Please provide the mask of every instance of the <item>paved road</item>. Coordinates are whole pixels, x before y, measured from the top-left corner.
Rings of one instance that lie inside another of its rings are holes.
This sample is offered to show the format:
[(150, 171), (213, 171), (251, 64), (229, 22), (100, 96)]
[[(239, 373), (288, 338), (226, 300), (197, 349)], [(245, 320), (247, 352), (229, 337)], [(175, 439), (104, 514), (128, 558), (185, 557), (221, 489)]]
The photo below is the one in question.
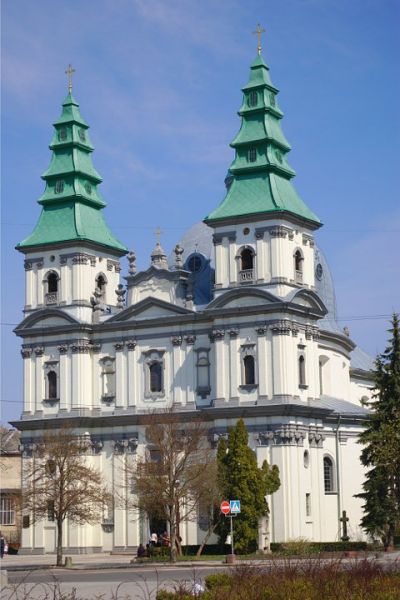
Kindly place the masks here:
[(163, 566), (160, 570), (145, 568), (94, 570), (70, 571), (53, 569), (44, 571), (20, 572), (9, 573), (9, 585), (2, 592), (0, 596), (1, 600), (42, 600), (57, 597), (57, 590), (70, 594), (74, 587), (77, 593), (77, 598), (101, 598), (105, 600), (125, 599), (127, 595), (132, 600), (154, 600), (158, 588), (172, 589), (181, 583), (191, 587), (196, 583), (201, 582), (209, 574), (228, 567), (222, 565), (213, 567), (190, 566), (177, 568), (173, 566), (169, 567)]

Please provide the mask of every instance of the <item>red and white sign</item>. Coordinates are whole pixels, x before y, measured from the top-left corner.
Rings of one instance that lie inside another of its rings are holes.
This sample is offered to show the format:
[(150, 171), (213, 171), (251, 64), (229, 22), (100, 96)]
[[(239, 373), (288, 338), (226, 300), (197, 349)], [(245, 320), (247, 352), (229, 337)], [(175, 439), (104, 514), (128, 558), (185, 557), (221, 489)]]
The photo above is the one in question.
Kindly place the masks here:
[(229, 514), (230, 510), (230, 505), (229, 501), (222, 501), (220, 507), (221, 512), (225, 515)]

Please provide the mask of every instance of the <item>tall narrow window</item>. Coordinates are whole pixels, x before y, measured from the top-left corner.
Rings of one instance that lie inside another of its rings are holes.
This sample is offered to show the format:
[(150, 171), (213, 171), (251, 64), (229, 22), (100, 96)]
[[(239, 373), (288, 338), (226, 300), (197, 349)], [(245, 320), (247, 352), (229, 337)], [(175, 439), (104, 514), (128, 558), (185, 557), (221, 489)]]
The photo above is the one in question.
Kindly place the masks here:
[(158, 393), (162, 391), (162, 364), (159, 362), (154, 362), (149, 366), (150, 374), (150, 391), (153, 392)]
[(101, 372), (102, 382), (102, 400), (105, 402), (110, 402), (114, 400), (115, 396), (115, 359), (111, 357), (105, 356), (100, 362), (102, 370)]
[(302, 253), (298, 250), (297, 250), (294, 255), (294, 263), (295, 279), (296, 283), (302, 283), (303, 279), (303, 258)]
[(257, 158), (257, 151), (255, 147), (250, 147), (252, 148), (249, 148), (247, 156), (249, 162), (256, 162)]
[(54, 272), (50, 272), (47, 278), (47, 289), (48, 293), (54, 293), (58, 291), (58, 275)]
[(253, 107), (257, 105), (258, 95), (257, 96), (257, 91), (253, 90), (254, 91), (251, 91), (248, 98), (248, 102), (249, 106)]
[(210, 385), (210, 370), (209, 353), (209, 349), (199, 349), (195, 352), (197, 352), (197, 393), (203, 398), (209, 395), (211, 390)]
[(56, 194), (60, 194), (63, 192), (64, 188), (64, 181), (60, 180), (57, 180), (55, 184), (55, 192)]
[(164, 356), (165, 350), (153, 349), (143, 352), (144, 356), (144, 368), (145, 390), (145, 397), (154, 400), (165, 395), (164, 368)]
[(49, 500), (48, 502), (47, 500), (47, 520), (51, 522), (54, 522), (55, 518), (54, 502), (53, 500)]
[(15, 525), (15, 502), (13, 498), (5, 496), (1, 496), (0, 501), (0, 525)]
[(333, 462), (331, 458), (326, 455), (323, 460), (323, 465), (324, 487), (325, 493), (330, 493), (335, 491), (334, 482), (334, 469)]
[(310, 493), (306, 493), (306, 516), (309, 517), (311, 516), (311, 495)]
[(301, 387), (306, 385), (305, 363), (305, 356), (301, 355), (298, 360), (298, 368), (299, 386)]
[(253, 356), (247, 355), (249, 356), (245, 356), (244, 361), (244, 373), (245, 385), (254, 385), (255, 383), (255, 360)]
[(320, 395), (324, 394), (323, 393), (323, 364), (321, 358), (319, 361), (319, 387)]
[(57, 399), (58, 397), (57, 382), (57, 375), (55, 371), (49, 371), (47, 375), (48, 385), (48, 392), (47, 399), (52, 400)]
[(65, 141), (67, 138), (67, 131), (65, 127), (64, 127), (60, 129), (58, 133), (58, 137), (59, 141)]

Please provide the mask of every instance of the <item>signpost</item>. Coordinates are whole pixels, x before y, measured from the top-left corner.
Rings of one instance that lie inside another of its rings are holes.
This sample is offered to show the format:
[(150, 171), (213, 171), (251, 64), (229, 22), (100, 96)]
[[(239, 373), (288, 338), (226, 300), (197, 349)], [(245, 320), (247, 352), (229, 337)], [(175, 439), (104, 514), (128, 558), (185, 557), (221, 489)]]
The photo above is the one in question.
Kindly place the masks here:
[(230, 561), (228, 555), (227, 562), (234, 562), (234, 542), (233, 521), (233, 517), (241, 512), (241, 505), (240, 500), (233, 500), (227, 501), (225, 500), (221, 502), (220, 509), (223, 514), (230, 517), (230, 524), (231, 550)]

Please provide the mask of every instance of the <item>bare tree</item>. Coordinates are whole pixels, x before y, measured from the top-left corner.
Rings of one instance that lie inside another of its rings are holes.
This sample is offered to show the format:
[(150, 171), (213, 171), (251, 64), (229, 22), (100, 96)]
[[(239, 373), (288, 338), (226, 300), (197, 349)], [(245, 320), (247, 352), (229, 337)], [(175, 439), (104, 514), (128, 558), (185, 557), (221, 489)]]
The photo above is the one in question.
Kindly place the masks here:
[(146, 427), (146, 435), (148, 446), (143, 456), (139, 456), (135, 465), (131, 470), (131, 478), (134, 485), (135, 500), (134, 505), (152, 515), (167, 521), (170, 532), (170, 561), (176, 561), (177, 549), (180, 549), (179, 522), (197, 518), (199, 503), (210, 496), (210, 473), (215, 472), (215, 457), (208, 441), (208, 430), (206, 424), (199, 419), (193, 419), (188, 423), (183, 422), (184, 417), (169, 410), (162, 413), (154, 413), (147, 418)]
[(63, 524), (66, 519), (71, 523), (78, 525), (98, 523), (101, 518), (104, 508), (109, 505), (112, 500), (112, 496), (103, 484), (100, 472), (88, 463), (86, 454), (88, 449), (88, 442), (75, 434), (71, 430), (64, 428), (60, 430), (45, 434), (42, 440), (36, 444), (37, 449), (32, 459), (24, 459), (23, 478), (23, 505), (25, 510), (31, 512), (33, 523), (50, 517), (56, 522), (57, 534), (57, 566), (62, 566), (63, 550)]

